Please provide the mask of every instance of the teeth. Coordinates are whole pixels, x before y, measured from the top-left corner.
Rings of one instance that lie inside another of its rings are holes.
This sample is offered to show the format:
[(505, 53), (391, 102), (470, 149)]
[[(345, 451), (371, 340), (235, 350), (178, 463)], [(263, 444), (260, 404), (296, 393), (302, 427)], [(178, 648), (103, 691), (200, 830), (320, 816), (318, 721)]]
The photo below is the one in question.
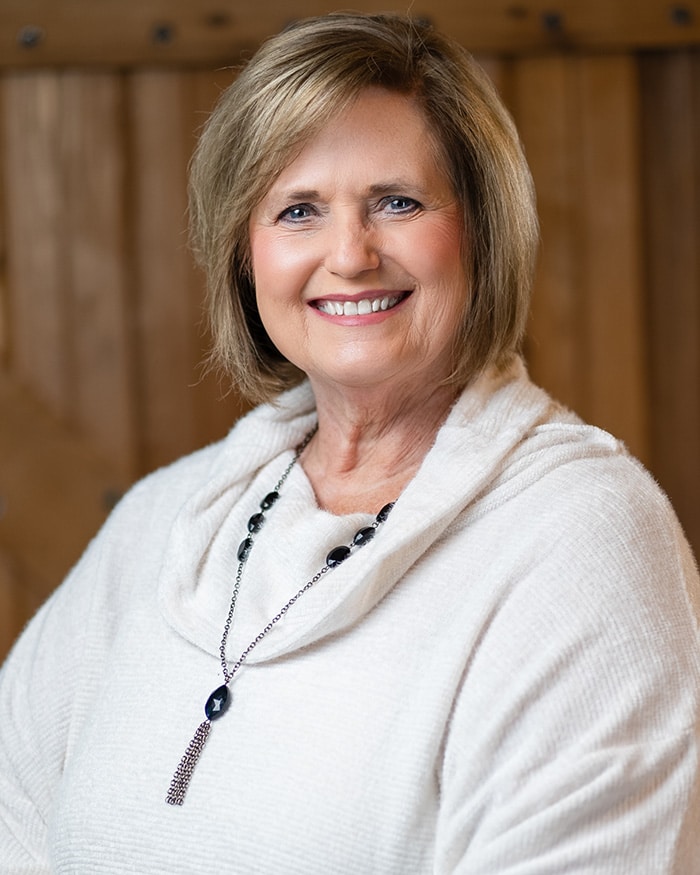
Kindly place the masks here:
[(372, 299), (363, 299), (359, 301), (322, 301), (317, 305), (319, 310), (329, 315), (342, 316), (367, 315), (373, 312), (384, 311), (390, 309), (398, 303), (401, 299), (401, 295), (396, 295)]

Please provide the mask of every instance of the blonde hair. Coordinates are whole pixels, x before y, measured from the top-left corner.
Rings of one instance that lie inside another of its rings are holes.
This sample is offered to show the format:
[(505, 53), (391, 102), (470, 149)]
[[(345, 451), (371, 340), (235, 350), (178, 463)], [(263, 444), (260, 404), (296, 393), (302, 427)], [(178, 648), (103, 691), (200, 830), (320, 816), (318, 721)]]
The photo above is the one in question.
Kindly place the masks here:
[(278, 351), (263, 328), (257, 308), (250, 263), (248, 230), (250, 215), (280, 173), (311, 138), (367, 88), (379, 87), (411, 97), (421, 108), (441, 149), (447, 174), (464, 212), (465, 268), (470, 290), (456, 341), (453, 380), (460, 387), (490, 363), (502, 364), (519, 348), (525, 330), (538, 234), (532, 182), (515, 127), (489, 79), (465, 49), (426, 25), (402, 15), (335, 13), (301, 21), (266, 42), (223, 94), (202, 133), (191, 165), (190, 186), (191, 238), (194, 252), (207, 273), (213, 345), (212, 361), (222, 366), (242, 394), (258, 403), (301, 381), (305, 376)]

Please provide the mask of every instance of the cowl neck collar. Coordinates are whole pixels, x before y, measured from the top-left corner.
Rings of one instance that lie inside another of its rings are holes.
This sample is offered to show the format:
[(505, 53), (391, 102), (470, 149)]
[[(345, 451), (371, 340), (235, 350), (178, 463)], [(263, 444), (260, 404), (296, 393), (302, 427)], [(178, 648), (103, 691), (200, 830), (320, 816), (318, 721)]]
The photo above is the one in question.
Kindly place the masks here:
[[(552, 405), (551, 399), (529, 381), (523, 364), (519, 359), (507, 371), (487, 370), (465, 389), (458, 398), (413, 480), (409, 483), (370, 549), (359, 551), (332, 572), (335, 596), (316, 615), (308, 616), (304, 625), (280, 623), (249, 655), (248, 665), (280, 657), (352, 625), (371, 610), (446, 531), (455, 519), (501, 475), (512, 453), (537, 424), (545, 420)], [(213, 655), (217, 655), (224, 617), (214, 615), (200, 585), (204, 559), (214, 538), (234, 506), (260, 468), (285, 451), (297, 446), (315, 423), (314, 397), (308, 382), (282, 395), (274, 405), (261, 405), (239, 421), (219, 445), (206, 478), (183, 505), (172, 526), (159, 576), (159, 604), (166, 621), (183, 637)]]

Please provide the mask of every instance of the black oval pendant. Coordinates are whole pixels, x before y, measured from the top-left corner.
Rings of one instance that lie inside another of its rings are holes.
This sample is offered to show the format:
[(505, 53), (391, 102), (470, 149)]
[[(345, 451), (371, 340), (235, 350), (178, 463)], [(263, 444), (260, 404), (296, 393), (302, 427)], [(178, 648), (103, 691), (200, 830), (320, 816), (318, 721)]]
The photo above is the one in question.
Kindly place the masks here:
[(260, 503), (260, 507), (264, 510), (269, 510), (273, 505), (279, 498), (279, 493), (276, 491), (272, 491), (266, 495), (264, 499)]
[(394, 506), (395, 502), (391, 502), (382, 507), (376, 516), (377, 522), (381, 523), (385, 521)]
[(262, 526), (264, 522), (265, 518), (263, 513), (257, 513), (250, 517), (247, 525), (249, 532), (254, 533), (259, 531)]
[(376, 529), (373, 527), (366, 527), (359, 530), (355, 535), (352, 542), (357, 546), (362, 546), (369, 542), (376, 534)]
[(229, 691), (227, 685), (222, 685), (213, 692), (209, 697), (205, 705), (205, 713), (207, 718), (212, 721), (217, 719), (223, 715), (229, 704)]
[(339, 546), (332, 549), (328, 554), (326, 558), (326, 562), (329, 567), (332, 568), (338, 565), (346, 559), (347, 559), (351, 552), (350, 548), (346, 546)]
[(240, 563), (248, 556), (253, 544), (253, 540), (249, 537), (248, 537), (243, 540), (239, 546), (237, 553), (237, 558)]

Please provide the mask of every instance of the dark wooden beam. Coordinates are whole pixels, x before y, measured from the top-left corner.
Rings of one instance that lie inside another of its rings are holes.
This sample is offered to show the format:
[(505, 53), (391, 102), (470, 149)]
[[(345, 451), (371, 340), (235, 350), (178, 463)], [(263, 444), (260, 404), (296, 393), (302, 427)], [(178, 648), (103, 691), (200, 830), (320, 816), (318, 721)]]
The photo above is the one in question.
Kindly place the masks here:
[[(330, 6), (318, 0), (228, 0), (11, 0), (0, 0), (0, 67), (19, 67), (93, 65), (121, 66), (168, 65), (209, 67), (235, 64), (269, 35), (278, 31), (293, 19), (327, 12)], [(474, 51), (519, 54), (563, 49), (572, 51), (653, 48), (700, 44), (700, 0), (459, 0), (417, 0), (413, 3), (378, 0), (357, 0), (350, 6), (364, 11), (391, 10), (404, 11), (410, 4), (413, 16), (426, 18)]]

